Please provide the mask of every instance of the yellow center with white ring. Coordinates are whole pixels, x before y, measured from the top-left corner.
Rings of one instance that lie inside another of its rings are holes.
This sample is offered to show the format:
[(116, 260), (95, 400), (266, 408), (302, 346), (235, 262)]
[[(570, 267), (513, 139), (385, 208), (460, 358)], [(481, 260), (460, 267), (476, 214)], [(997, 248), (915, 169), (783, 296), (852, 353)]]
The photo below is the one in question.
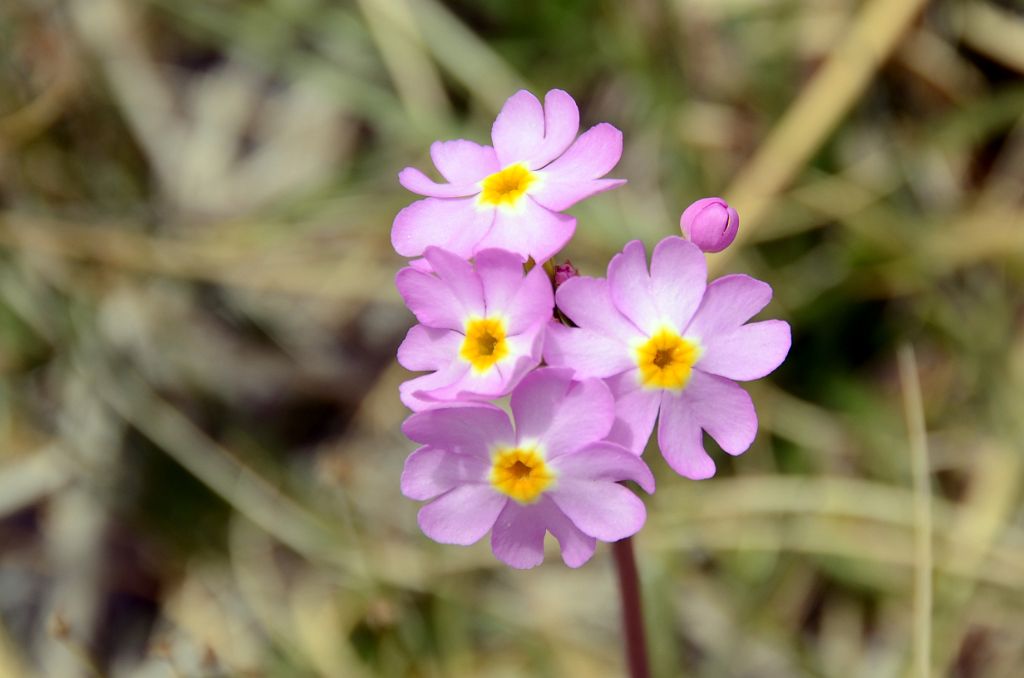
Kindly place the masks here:
[(493, 457), (490, 481), (495, 489), (522, 504), (534, 503), (555, 480), (555, 473), (545, 461), (542, 455), (534, 448), (497, 449)]
[(648, 389), (681, 390), (685, 388), (691, 377), (693, 367), (701, 355), (700, 346), (694, 341), (684, 338), (670, 328), (663, 327), (646, 341), (638, 345), (634, 350), (636, 363), (640, 372), (640, 379), (643, 386)]
[(482, 190), (478, 197), (478, 203), (485, 206), (511, 208), (515, 208), (525, 195), (530, 186), (536, 182), (538, 178), (536, 174), (528, 169), (524, 163), (515, 163), (503, 169), (484, 178), (480, 183)]
[(473, 317), (466, 321), (465, 330), (465, 338), (458, 353), (460, 357), (470, 363), (472, 369), (476, 374), (486, 373), (498, 362), (509, 355), (510, 350), (506, 336), (506, 326), (504, 320), (498, 317), (486, 318)]

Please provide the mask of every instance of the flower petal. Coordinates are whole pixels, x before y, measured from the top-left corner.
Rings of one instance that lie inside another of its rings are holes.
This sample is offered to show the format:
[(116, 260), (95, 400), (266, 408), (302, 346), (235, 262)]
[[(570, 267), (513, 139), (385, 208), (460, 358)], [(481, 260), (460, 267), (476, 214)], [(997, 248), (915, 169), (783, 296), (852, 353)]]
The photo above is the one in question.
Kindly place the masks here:
[(681, 332), (691, 320), (701, 303), (706, 287), (707, 271), (704, 253), (693, 244), (678, 237), (667, 237), (657, 244), (653, 252), (651, 263), (651, 288), (657, 308), (662, 316), (668, 318), (675, 326)]
[(731, 380), (695, 370), (689, 384), (682, 395), (700, 426), (711, 435), (726, 452), (732, 455), (742, 454), (749, 448), (756, 436), (758, 424), (757, 415), (751, 398), (743, 388)]
[(500, 167), (494, 149), (490, 146), (483, 146), (471, 141), (459, 139), (448, 141), (436, 141), (431, 145), (430, 155), (439, 172), (450, 182), (455, 184), (474, 183), (495, 172), (499, 171)]
[(730, 332), (716, 335), (709, 340), (697, 365), (700, 370), (732, 379), (744, 381), (761, 378), (774, 370), (785, 358), (791, 346), (791, 334), (789, 324), (780, 320), (768, 320), (744, 325)]
[(544, 115), (545, 123), (544, 138), (537, 150), (528, 160), (531, 167), (541, 168), (562, 154), (574, 140), (579, 129), (579, 113), (577, 105), (571, 96), (563, 90), (553, 89), (546, 93), (544, 104)]
[(544, 540), (546, 532), (543, 510), (537, 505), (521, 505), (509, 500), (494, 524), (491, 536), (492, 551), (498, 559), (514, 568), (521, 569), (529, 569), (541, 564), (544, 557)]
[(478, 457), (461, 454), (456, 454), (436, 448), (425, 446), (414, 451), (406, 460), (401, 478), (401, 491), (406, 497), (416, 500), (430, 500), (460, 485), (485, 482), (490, 468), (488, 463)]
[(445, 401), (492, 399), (503, 397), (508, 394), (530, 370), (538, 365), (540, 361), (539, 355), (528, 353), (518, 355), (511, 359), (506, 359), (496, 364), (483, 375), (467, 369), (458, 379), (453, 380), (445, 387), (432, 391), (428, 395), (429, 399)]
[(599, 178), (605, 175), (618, 163), (622, 153), (622, 132), (608, 123), (601, 123), (592, 127), (579, 137), (565, 153), (544, 168), (542, 174), (553, 181), (566, 182), (581, 182)]
[(639, 457), (620, 445), (607, 442), (601, 442), (588, 445), (572, 453), (559, 456), (551, 460), (551, 464), (559, 473), (559, 478), (616, 482), (626, 480), (636, 481), (647, 493), (653, 493), (655, 488), (654, 478), (649, 468)]
[(541, 205), (551, 210), (558, 212), (566, 210), (584, 199), (625, 184), (627, 180), (617, 179), (599, 179), (579, 181), (560, 181), (555, 177), (545, 177), (538, 189), (530, 191), (529, 195)]
[(397, 253), (403, 256), (414, 257), (421, 256), (428, 246), (438, 246), (465, 258), (470, 258), (478, 242), (486, 236), (494, 222), (495, 210), (478, 208), (476, 198), (452, 199), (427, 198), (411, 204), (400, 211), (394, 220), (391, 234), (392, 244)]
[(483, 239), (477, 244), (477, 250), (488, 248), (504, 249), (521, 255), (525, 258), (532, 257), (539, 266), (562, 248), (571, 238), (576, 228), (576, 219), (570, 216), (550, 211), (526, 196), (522, 199), (518, 208), (514, 210), (497, 209), (493, 226)]
[(658, 424), (658, 443), (663, 456), (670, 467), (682, 476), (692, 479), (704, 479), (712, 477), (716, 470), (714, 462), (704, 449), (701, 428), (689, 401), (681, 395), (666, 392), (662, 394), (660, 413)]
[(445, 399), (439, 399), (432, 397), (433, 393), (461, 380), (463, 376), (469, 369), (469, 365), (462, 361), (454, 360), (450, 363), (434, 372), (404, 382), (399, 386), (400, 400), (412, 411), (417, 412), (438, 406), (439, 402), (443, 403)]
[(420, 257), (408, 261), (408, 267), (426, 273), (434, 273), (429, 263), (425, 258)]
[(458, 354), (459, 348), (464, 338), (462, 334), (448, 329), (433, 328), (418, 324), (410, 329), (397, 351), (397, 361), (406, 369), (416, 371), (435, 370), (448, 366)]
[(520, 161), (526, 161), (535, 154), (543, 142), (545, 120), (543, 109), (538, 99), (531, 93), (525, 90), (520, 90), (514, 94), (505, 102), (492, 127), (492, 139), (499, 163), (501, 167)]
[(614, 403), (608, 387), (599, 380), (573, 381), (571, 370), (555, 368), (542, 368), (528, 375), (512, 393), (511, 406), (516, 422), (517, 442), (538, 441), (544, 446), (548, 460), (571, 452), (605, 437), (610, 429), (614, 412)]
[(616, 308), (648, 336), (655, 334), (666, 319), (662, 317), (655, 301), (651, 280), (648, 273), (644, 246), (639, 240), (628, 242), (623, 251), (614, 256), (608, 266), (608, 282), (610, 295)]
[(567, 327), (553, 320), (548, 326), (544, 344), (544, 359), (550, 366), (571, 368), (578, 379), (595, 377), (602, 378), (613, 376), (634, 367), (628, 346), (619, 340), (607, 337), (592, 330)]
[(578, 326), (617, 340), (627, 346), (631, 341), (643, 336), (640, 330), (625, 317), (614, 305), (607, 281), (603, 279), (580, 276), (569, 279), (556, 290), (556, 306)]
[(451, 198), (475, 195), (480, 192), (480, 187), (476, 182), (457, 184), (440, 184), (432, 180), (419, 170), (413, 167), (407, 167), (398, 174), (399, 183), (408, 190), (421, 195), (442, 198)]
[(415, 442), (440, 448), (451, 452), (475, 455), (489, 461), (491, 447), (498, 445), (514, 445), (515, 437), (510, 421), (504, 411), (492, 405), (475, 403), (447, 406), (414, 414), (404, 421), (402, 428), (403, 433)]
[(596, 540), (592, 537), (582, 532), (562, 511), (550, 498), (544, 497), (539, 504), (544, 508), (546, 528), (553, 534), (559, 543), (561, 549), (563, 562), (571, 568), (577, 568), (588, 562), (595, 552)]
[(426, 535), (437, 542), (446, 544), (469, 545), (475, 543), (491, 529), (501, 511), (509, 499), (497, 492), (487, 484), (468, 484), (457, 487), (420, 509), (418, 516), (419, 526)]
[(468, 309), (454, 289), (435, 275), (424, 273), (407, 266), (396, 275), (396, 286), (406, 305), (420, 323), (433, 328), (453, 330), (461, 333), (464, 329), (466, 318), (477, 310), (472, 304)]
[(475, 267), (480, 277), (483, 288), (487, 315), (506, 314), (505, 309), (511, 299), (515, 297), (523, 283), (524, 275), (524, 259), (519, 255), (509, 251), (498, 249), (480, 249), (474, 255)]
[(545, 321), (551, 317), (554, 303), (551, 284), (543, 267), (536, 266), (524, 277), (522, 260), (515, 254), (502, 250), (484, 250), (477, 253), (475, 262), (483, 287), (487, 316), (502, 315), (508, 322), (507, 333), (511, 335), (520, 333)]
[(686, 335), (697, 339), (704, 343), (716, 335), (736, 329), (763, 309), (772, 298), (772, 288), (766, 283), (743, 274), (733, 274), (714, 280), (708, 285), (700, 306), (686, 330)]
[(517, 355), (530, 356), (537, 363), (541, 362), (542, 354), (542, 350), (545, 334), (546, 323), (541, 322), (524, 330), (517, 334), (509, 336), (506, 339), (509, 349), (511, 355)]
[(635, 534), (645, 524), (646, 512), (643, 502), (626, 487), (612, 482), (565, 479), (560, 478), (556, 487), (547, 494), (552, 500), (581, 531), (602, 541), (616, 541)]
[(615, 419), (613, 426), (606, 439), (623, 446), (638, 455), (643, 454), (652, 433), (661, 403), (661, 391), (645, 389), (641, 386), (637, 368), (606, 379), (616, 403)]
[(482, 284), (479, 276), (474, 270), (472, 265), (463, 258), (444, 250), (434, 247), (425, 249), (425, 257), (437, 276), (451, 292), (462, 310), (463, 318), (470, 316), (482, 317), (485, 313), (485, 307)]

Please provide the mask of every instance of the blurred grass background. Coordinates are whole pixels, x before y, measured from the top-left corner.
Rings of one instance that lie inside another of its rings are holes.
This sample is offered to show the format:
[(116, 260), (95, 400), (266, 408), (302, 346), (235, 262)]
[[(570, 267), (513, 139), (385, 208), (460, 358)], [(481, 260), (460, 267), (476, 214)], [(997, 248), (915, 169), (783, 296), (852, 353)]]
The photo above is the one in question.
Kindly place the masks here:
[(671, 476), (653, 448), (647, 455), (660, 480), (638, 546), (653, 663), (658, 676), (1021, 676), (1024, 668), (1024, 503), (1024, 5), (1013, 0), (695, 0), (619, 2), (462, 0), (4, 0), (0, 19), (0, 676), (596, 676), (622, 673), (616, 590), (606, 547), (582, 570), (570, 571), (551, 553), (542, 568), (523, 574), (498, 565), (485, 543), (466, 549), (434, 545), (415, 528), (416, 504), (399, 496), (398, 475), (412, 444), (401, 436), (395, 349), (412, 321), (392, 287), (391, 218), (413, 198), (394, 179), (404, 165), (429, 166), (427, 148), (437, 138), (488, 139), (490, 120), (515, 88), (565, 88), (579, 100), (585, 125), (607, 120), (625, 131), (625, 156), (614, 174), (631, 183), (573, 209), (581, 224), (565, 254), (592, 276), (630, 238), (653, 242), (676, 231), (678, 215), (693, 198), (723, 194), (741, 213), (741, 243), (711, 261), (714, 272), (743, 271), (771, 282), (777, 295), (765, 315), (791, 321), (795, 348), (773, 377), (751, 385), (763, 427), (752, 450), (733, 460), (716, 450), (719, 476), (699, 484)]

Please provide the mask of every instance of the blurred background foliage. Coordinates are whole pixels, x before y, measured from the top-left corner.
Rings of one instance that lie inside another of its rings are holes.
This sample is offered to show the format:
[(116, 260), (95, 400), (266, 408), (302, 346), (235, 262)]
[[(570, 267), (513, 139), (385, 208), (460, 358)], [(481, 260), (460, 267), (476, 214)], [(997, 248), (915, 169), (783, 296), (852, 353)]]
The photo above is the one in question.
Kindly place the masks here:
[(606, 547), (582, 570), (567, 570), (552, 552), (539, 570), (518, 573), (497, 564), (485, 543), (466, 549), (434, 545), (415, 528), (416, 505), (398, 494), (398, 473), (413, 445), (402, 437), (395, 349), (412, 321), (392, 286), (401, 261), (388, 246), (391, 219), (412, 198), (394, 180), (403, 165), (428, 166), (428, 143), (441, 137), (486, 140), (493, 115), (516, 88), (565, 88), (580, 102), (585, 125), (608, 120), (625, 131), (625, 154), (615, 173), (630, 184), (575, 208), (580, 226), (564, 255), (594, 276), (629, 238), (652, 243), (676, 230), (679, 212), (698, 196), (724, 195), (740, 209), (741, 242), (710, 262), (716, 274), (740, 270), (771, 282), (777, 293), (765, 316), (789, 319), (796, 337), (790, 359), (774, 376), (751, 385), (763, 427), (752, 450), (733, 460), (716, 450), (719, 476), (699, 484), (671, 476), (653, 449), (648, 456), (660, 480), (647, 527), (637, 538), (654, 668), (658, 676), (903, 676), (927, 658), (934, 676), (1019, 676), (1024, 662), (1024, 533), (1021, 492), (1024, 415), (1024, 6), (1016, 0), (636, 0), (454, 0), (4, 0), (0, 16), (0, 676), (593, 676), (622, 673), (614, 578)]

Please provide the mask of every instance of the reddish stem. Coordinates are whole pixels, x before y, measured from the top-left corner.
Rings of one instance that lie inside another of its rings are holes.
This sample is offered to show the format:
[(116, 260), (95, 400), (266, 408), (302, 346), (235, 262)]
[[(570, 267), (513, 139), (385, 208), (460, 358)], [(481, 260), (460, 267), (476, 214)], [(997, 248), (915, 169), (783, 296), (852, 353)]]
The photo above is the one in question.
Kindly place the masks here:
[(642, 611), (638, 573), (631, 538), (627, 537), (611, 544), (618, 577), (622, 611), (622, 621), (625, 639), (627, 661), (631, 678), (649, 678), (650, 675)]

